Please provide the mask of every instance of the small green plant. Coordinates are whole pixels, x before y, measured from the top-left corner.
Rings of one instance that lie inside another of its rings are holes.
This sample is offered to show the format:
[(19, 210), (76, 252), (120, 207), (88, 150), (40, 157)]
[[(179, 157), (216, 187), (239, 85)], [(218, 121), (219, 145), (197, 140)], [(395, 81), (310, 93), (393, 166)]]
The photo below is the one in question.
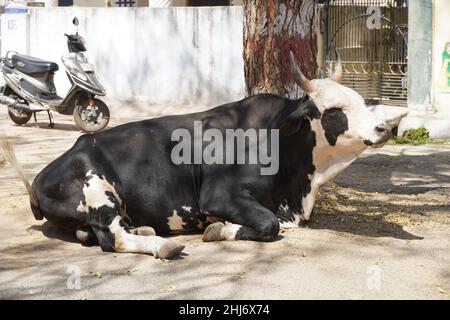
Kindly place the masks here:
[(420, 128), (409, 129), (404, 132), (402, 136), (403, 137), (395, 137), (393, 143), (394, 144), (411, 144), (415, 145), (433, 143), (434, 141), (430, 138), (429, 131), (424, 127), (418, 127)]

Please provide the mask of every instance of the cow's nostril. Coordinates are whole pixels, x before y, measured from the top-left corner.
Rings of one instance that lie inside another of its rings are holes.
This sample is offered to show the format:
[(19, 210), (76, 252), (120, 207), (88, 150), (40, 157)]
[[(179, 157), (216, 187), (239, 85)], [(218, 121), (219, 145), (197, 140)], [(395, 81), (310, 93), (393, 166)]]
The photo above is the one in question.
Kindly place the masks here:
[(385, 125), (380, 125), (376, 126), (375, 130), (379, 133), (386, 133), (387, 131), (387, 126)]

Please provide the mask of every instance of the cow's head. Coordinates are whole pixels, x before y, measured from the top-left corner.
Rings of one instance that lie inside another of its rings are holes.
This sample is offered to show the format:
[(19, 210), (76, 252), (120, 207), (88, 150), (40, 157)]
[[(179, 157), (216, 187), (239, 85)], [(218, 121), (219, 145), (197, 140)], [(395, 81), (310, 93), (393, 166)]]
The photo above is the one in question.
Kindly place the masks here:
[(360, 154), (369, 146), (374, 147), (382, 147), (390, 137), (390, 130), (387, 124), (379, 120), (375, 116), (366, 106), (363, 98), (356, 91), (341, 84), (342, 76), (342, 66), (339, 58), (335, 72), (329, 78), (309, 80), (302, 73), (291, 52), (291, 64), (294, 78), (299, 86), (306, 92), (310, 99), (300, 103), (297, 110), (289, 115), (280, 128), (288, 134), (305, 121), (309, 121), (311, 129), (314, 133), (315, 139), (312, 150), (312, 164), (305, 179), (311, 187), (305, 189), (302, 195), (302, 214), (304, 220), (309, 220), (314, 205), (315, 197), (319, 187), (331, 179), (350, 164)]
[(339, 58), (334, 72), (329, 78), (309, 80), (303, 74), (297, 64), (291, 51), (291, 64), (294, 78), (297, 83), (309, 96), (314, 103), (320, 113), (320, 125), (316, 125), (316, 129), (322, 129), (315, 133), (322, 134), (326, 141), (332, 146), (350, 146), (355, 149), (364, 149), (368, 146), (375, 147), (379, 147), (383, 146), (390, 136), (390, 129), (387, 124), (377, 119), (373, 113), (366, 106), (364, 100), (361, 95), (354, 90), (341, 84), (342, 76), (342, 65)]

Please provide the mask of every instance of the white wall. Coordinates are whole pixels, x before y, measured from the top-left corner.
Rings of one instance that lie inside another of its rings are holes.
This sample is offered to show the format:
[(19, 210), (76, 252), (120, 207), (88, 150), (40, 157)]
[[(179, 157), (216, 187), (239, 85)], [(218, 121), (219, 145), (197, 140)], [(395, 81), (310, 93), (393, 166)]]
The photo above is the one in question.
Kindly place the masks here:
[(1, 28), (0, 26), (1, 34), (0, 38), (1, 40), (1, 56), (4, 57), (8, 50), (16, 51), (20, 53), (25, 52), (29, 52), (29, 41), (27, 41), (29, 37), (29, 19), (27, 15), (22, 13), (16, 13), (14, 14), (5, 14), (1, 15)]
[[(243, 12), (241, 7), (192, 8), (188, 7), (158, 8), (65, 8), (31, 9), (28, 17), (29, 39), (7, 37), (8, 30), (2, 27), (2, 56), (6, 51), (20, 47), (21, 43), (28, 42), (28, 54), (57, 62), (62, 67), (60, 56), (68, 52), (64, 33), (75, 32), (71, 22), (75, 15), (80, 19), (79, 33), (86, 38), (88, 55), (94, 63), (99, 76), (106, 86), (109, 97), (122, 100), (141, 101), (152, 104), (205, 104), (214, 105), (243, 98), (245, 93), (242, 51), (242, 30)], [(62, 95), (70, 88), (64, 72), (58, 72), (55, 79), (59, 94)], [(5, 14), (0, 18), (7, 21), (9, 15)]]
[(73, 3), (74, 6), (87, 7), (105, 7), (106, 5), (106, 0), (74, 0)]
[(149, 6), (152, 7), (156, 8), (165, 7), (169, 7), (186, 6), (187, 4), (187, 0), (149, 0)]

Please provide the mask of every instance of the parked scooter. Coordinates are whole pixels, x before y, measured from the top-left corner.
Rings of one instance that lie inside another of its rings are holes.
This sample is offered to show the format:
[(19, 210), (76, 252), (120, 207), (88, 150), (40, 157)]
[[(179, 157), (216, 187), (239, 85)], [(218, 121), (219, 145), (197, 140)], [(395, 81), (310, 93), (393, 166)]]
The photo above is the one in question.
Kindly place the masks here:
[(6, 57), (1, 59), (1, 68), (6, 84), (1, 90), (0, 103), (8, 106), (8, 113), (11, 120), (17, 124), (26, 124), (33, 114), (36, 122), (36, 112), (47, 111), (51, 127), (55, 126), (50, 111), (56, 111), (61, 114), (68, 115), (73, 114), (74, 120), (78, 127), (87, 132), (94, 132), (104, 129), (109, 122), (110, 114), (107, 105), (94, 96), (104, 96), (106, 93), (104, 88), (95, 75), (94, 68), (83, 54), (86, 50), (85, 41), (78, 33), (79, 19), (75, 17), (72, 22), (77, 28), (76, 34), (66, 34), (69, 53), (61, 58), (66, 70), (67, 75), (72, 85), (65, 98), (58, 97), (54, 83), (54, 74), (59, 68), (58, 64), (10, 51), (7, 52)]

